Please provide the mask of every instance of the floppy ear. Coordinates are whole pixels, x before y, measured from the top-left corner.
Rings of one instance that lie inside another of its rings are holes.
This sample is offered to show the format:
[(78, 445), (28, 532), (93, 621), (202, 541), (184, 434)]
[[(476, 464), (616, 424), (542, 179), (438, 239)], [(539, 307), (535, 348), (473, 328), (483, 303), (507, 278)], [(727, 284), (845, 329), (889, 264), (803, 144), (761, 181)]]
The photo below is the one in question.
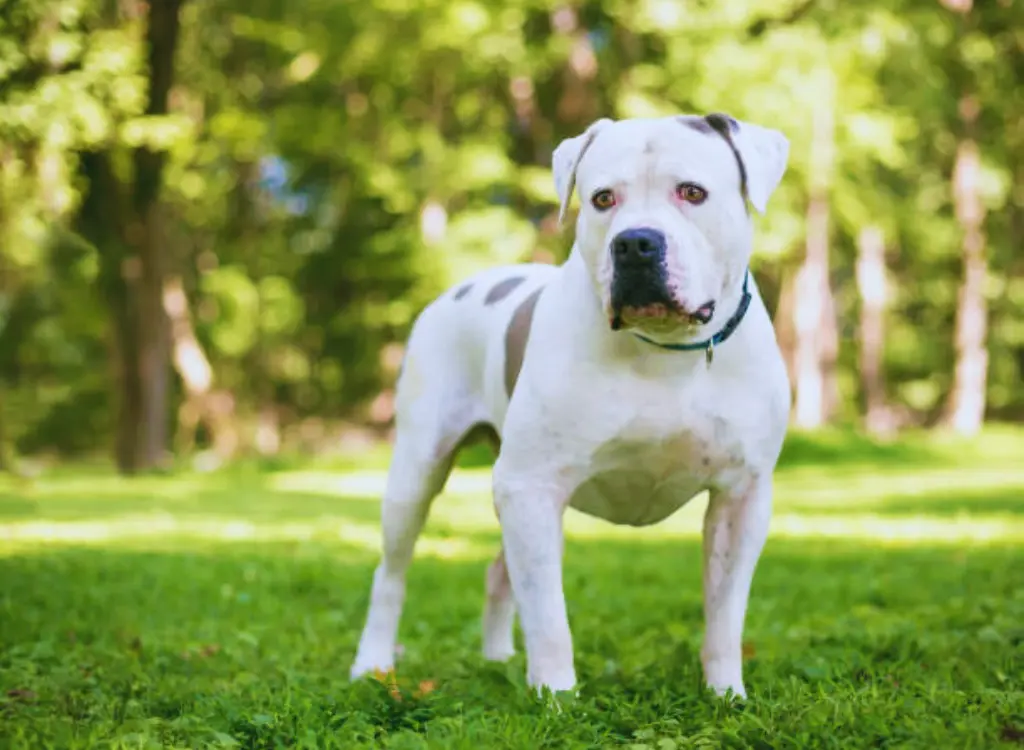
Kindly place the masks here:
[(748, 198), (760, 214), (765, 212), (768, 200), (779, 184), (787, 166), (789, 150), (789, 142), (785, 135), (780, 131), (741, 121), (731, 120), (735, 125), (731, 133), (734, 144), (746, 167)]
[(601, 129), (612, 121), (606, 118), (602, 118), (591, 124), (582, 135), (563, 140), (554, 150), (552, 156), (552, 168), (556, 190), (560, 203), (558, 222), (562, 224), (569, 205), (574, 188), (577, 168), (582, 157)]

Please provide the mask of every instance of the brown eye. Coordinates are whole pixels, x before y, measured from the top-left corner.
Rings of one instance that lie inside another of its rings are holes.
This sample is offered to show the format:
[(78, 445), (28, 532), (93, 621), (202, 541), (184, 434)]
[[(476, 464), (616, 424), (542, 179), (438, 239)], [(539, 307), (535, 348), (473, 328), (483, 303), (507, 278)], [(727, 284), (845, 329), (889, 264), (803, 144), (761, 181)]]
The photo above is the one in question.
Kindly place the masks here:
[(680, 183), (676, 188), (676, 195), (682, 200), (692, 204), (698, 205), (704, 202), (707, 198), (707, 191), (695, 184), (691, 183)]
[(591, 202), (595, 209), (599, 211), (605, 211), (613, 207), (616, 203), (616, 199), (613, 191), (609, 189), (604, 189), (594, 193), (591, 198)]

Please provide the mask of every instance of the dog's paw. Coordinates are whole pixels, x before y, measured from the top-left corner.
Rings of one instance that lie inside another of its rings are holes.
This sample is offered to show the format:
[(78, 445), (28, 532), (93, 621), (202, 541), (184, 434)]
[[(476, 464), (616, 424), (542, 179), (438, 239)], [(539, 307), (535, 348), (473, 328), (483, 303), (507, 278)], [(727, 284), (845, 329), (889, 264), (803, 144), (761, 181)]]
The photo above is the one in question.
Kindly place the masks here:
[(394, 670), (394, 664), (375, 666), (357, 662), (352, 665), (349, 672), (349, 677), (351, 681), (359, 680), (365, 677), (377, 677), (378, 675), (390, 673)]
[(394, 670), (394, 660), (393, 655), (385, 656), (382, 654), (378, 655), (368, 654), (359, 654), (350, 669), (349, 675), (351, 680), (356, 680), (364, 677), (390, 673)]
[(559, 712), (573, 704), (578, 700), (579, 690), (574, 671), (570, 669), (553, 672), (550, 672), (542, 678), (528, 672), (527, 679), (527, 684), (547, 708)]
[(355, 680), (365, 676), (372, 676), (383, 673), (389, 673), (394, 671), (396, 661), (400, 660), (405, 652), (405, 646), (397, 642), (390, 652), (384, 647), (360, 647), (350, 671), (350, 680)]
[(746, 699), (746, 694), (742, 677), (742, 668), (740, 660), (720, 659), (708, 659), (704, 658), (704, 672), (706, 685), (720, 698), (726, 698), (730, 696), (734, 699)]
[(515, 647), (509, 644), (491, 644), (485, 643), (482, 650), (482, 654), (485, 660), (497, 662), (506, 662), (515, 656)]
[(577, 704), (579, 700), (579, 690), (575, 687), (568, 689), (553, 691), (549, 688), (544, 686), (534, 686), (537, 697), (542, 703), (546, 709), (558, 713), (571, 708)]
[(716, 685), (708, 683), (708, 688), (713, 691), (717, 698), (730, 702), (746, 700), (747, 696), (744, 686), (741, 683), (733, 685)]

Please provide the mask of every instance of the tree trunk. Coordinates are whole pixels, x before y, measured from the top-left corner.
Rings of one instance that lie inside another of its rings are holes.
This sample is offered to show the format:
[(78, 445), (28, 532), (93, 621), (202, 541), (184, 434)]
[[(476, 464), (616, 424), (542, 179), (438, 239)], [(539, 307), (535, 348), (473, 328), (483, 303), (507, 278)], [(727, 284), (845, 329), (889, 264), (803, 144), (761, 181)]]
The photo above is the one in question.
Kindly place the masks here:
[(797, 426), (806, 429), (817, 428), (825, 424), (825, 378), (823, 356), (824, 332), (821, 325), (825, 316), (828, 281), (827, 237), (828, 217), (827, 197), (816, 195), (811, 197), (807, 212), (807, 230), (806, 257), (796, 276), (793, 310), (796, 341), (794, 360), (796, 399), (795, 404), (795, 421)]
[[(968, 76), (962, 85), (963, 95), (959, 103), (959, 113), (963, 128), (957, 150), (952, 179), (952, 187), (956, 217), (963, 234), (962, 246), (964, 275), (959, 292), (955, 328), (956, 357), (953, 387), (947, 399), (943, 421), (947, 427), (963, 435), (973, 435), (979, 431), (984, 420), (988, 363), (988, 355), (986, 342), (988, 313), (985, 292), (987, 265), (983, 228), (985, 212), (981, 194), (980, 157), (976, 141), (976, 127), (981, 105), (972, 92), (973, 84)], [(973, 0), (940, 0), (941, 4), (961, 17), (958, 22), (961, 39), (974, 29)]]
[[(79, 231), (101, 251), (100, 287), (111, 310), (114, 334), (112, 344), (119, 400), (115, 445), (116, 462), (120, 473), (131, 474), (156, 466), (164, 460), (167, 445), (170, 330), (162, 302), (164, 272), (164, 232), (159, 196), (165, 155), (142, 146), (134, 152), (134, 180), (129, 201), (125, 200), (124, 189), (113, 170), (109, 152), (82, 153), (81, 168), (89, 183), (79, 214)], [(179, 12), (183, 0), (154, 0), (150, 3), (146, 37), (150, 83), (146, 114), (153, 117), (166, 114), (179, 28)]]
[[(975, 435), (980, 429), (984, 419), (988, 362), (988, 354), (986, 345), (988, 312), (985, 291), (987, 264), (983, 229), (984, 209), (980, 193), (980, 160), (977, 144), (970, 138), (966, 138), (959, 143), (953, 177), (953, 186), (956, 215), (963, 231), (962, 249), (963, 253), (964, 275), (959, 293), (955, 330), (956, 359), (953, 388), (949, 395), (946, 407), (945, 424), (962, 435)], [(968, 104), (967, 108), (976, 108), (976, 104)]]
[(834, 118), (832, 92), (832, 77), (826, 78), (828, 96), (815, 111), (812, 134), (809, 197), (806, 219), (806, 256), (796, 276), (792, 308), (796, 342), (794, 350), (795, 422), (798, 427), (808, 429), (821, 427), (831, 418), (838, 403), (836, 372), (838, 338), (829, 269), (829, 193), (834, 157)]
[(162, 304), (163, 286), (165, 271), (163, 264), (164, 249), (159, 204), (153, 201), (143, 217), (141, 240), (138, 244), (138, 273), (133, 290), (134, 308), (138, 316), (136, 353), (141, 389), (138, 459), (138, 468), (143, 469), (159, 466), (165, 460), (169, 430), (169, 390), (170, 338), (169, 323)]
[(858, 288), (861, 300), (860, 319), (860, 378), (865, 401), (865, 426), (868, 432), (875, 435), (889, 435), (894, 427), (891, 412), (887, 404), (883, 364), (885, 343), (885, 307), (887, 294), (886, 281), (884, 233), (879, 226), (867, 226), (862, 229), (857, 238), (858, 256), (856, 271)]
[(86, 152), (81, 155), (81, 171), (88, 184), (78, 214), (78, 232), (99, 249), (100, 262), (99, 289), (110, 311), (113, 325), (110, 344), (117, 410), (114, 451), (117, 468), (122, 474), (132, 474), (137, 470), (142, 390), (137, 352), (137, 318), (132, 310), (130, 290), (133, 276), (138, 274), (138, 263), (130, 255), (124, 239), (125, 209), (122, 203), (122, 187), (114, 174), (108, 152)]
[(794, 326), (794, 306), (796, 294), (796, 275), (791, 268), (783, 268), (781, 284), (773, 321), (776, 337), (783, 357), (791, 388), (796, 379), (796, 338)]
[[(134, 309), (138, 316), (136, 354), (141, 388), (136, 469), (153, 468), (165, 460), (169, 430), (170, 328), (163, 304), (165, 240), (166, 234), (162, 225), (162, 209), (159, 198), (165, 160), (165, 153), (141, 147), (134, 154), (133, 228), (129, 235), (137, 252), (138, 272), (132, 295)], [(150, 81), (146, 115), (160, 116), (168, 113), (168, 96), (173, 81), (174, 55), (179, 34), (181, 0), (154, 0), (150, 3), (146, 35)]]

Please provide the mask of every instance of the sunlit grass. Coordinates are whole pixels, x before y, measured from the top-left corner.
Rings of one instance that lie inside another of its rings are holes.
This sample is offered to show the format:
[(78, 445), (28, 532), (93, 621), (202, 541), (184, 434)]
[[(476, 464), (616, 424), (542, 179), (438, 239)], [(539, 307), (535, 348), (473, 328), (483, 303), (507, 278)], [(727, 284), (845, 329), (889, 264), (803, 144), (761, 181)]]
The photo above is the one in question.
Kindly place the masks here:
[(580, 705), (559, 715), (545, 712), (527, 698), (521, 654), (507, 667), (486, 666), (477, 656), (484, 569), (500, 543), (483, 455), (469, 456), (437, 500), (410, 572), (397, 700), (381, 685), (347, 683), (344, 676), (365, 614), (369, 579), (379, 553), (379, 500), (387, 470), (381, 452), (359, 461), (298, 463), (271, 471), (249, 465), (209, 474), (191, 472), (126, 480), (102, 471), (62, 467), (29, 480), (0, 476), (0, 747), (262, 747), (408, 748), (687, 747), (703, 736), (707, 747), (999, 747), (1000, 738), (1023, 727), (1024, 582), (1019, 551), (1024, 540), (1024, 433), (1003, 429), (968, 444), (929, 434), (886, 446), (841, 433), (792, 437), (776, 477), (776, 507), (769, 544), (757, 572), (746, 632), (751, 700), (743, 710), (726, 711), (700, 692), (700, 525), (706, 498), (699, 497), (662, 525), (638, 529), (616, 527), (572, 512), (567, 518), (566, 586), (582, 688)]
[[(17, 491), (7, 479), (6, 499), (0, 501), (0, 555), (38, 544), (108, 544), (153, 538), (234, 541), (293, 541), (334, 538), (370, 550), (377, 550), (379, 501), (386, 482), (385, 467), (369, 469), (302, 469), (269, 473), (190, 474), (129, 480), (113, 476), (81, 476), (66, 474), (40, 478)], [(1019, 446), (1024, 456), (1024, 442), (1011, 432), (989, 442), (989, 461), (978, 461), (975, 452), (942, 452), (909, 463), (882, 462), (865, 469), (855, 456), (847, 456), (840, 465), (783, 465), (777, 473), (772, 538), (849, 539), (881, 544), (1016, 543), (1024, 541), (1024, 466), (1010, 463), (1011, 450), (992, 450), (992, 446)], [(420, 554), (485, 554), (486, 545), (443, 539), (452, 535), (499, 536), (490, 498), (490, 470), (483, 468), (457, 468), (433, 508)], [(639, 529), (619, 527), (572, 512), (567, 517), (567, 535), (583, 538), (696, 538), (707, 497), (699, 496), (668, 520), (656, 526)]]

